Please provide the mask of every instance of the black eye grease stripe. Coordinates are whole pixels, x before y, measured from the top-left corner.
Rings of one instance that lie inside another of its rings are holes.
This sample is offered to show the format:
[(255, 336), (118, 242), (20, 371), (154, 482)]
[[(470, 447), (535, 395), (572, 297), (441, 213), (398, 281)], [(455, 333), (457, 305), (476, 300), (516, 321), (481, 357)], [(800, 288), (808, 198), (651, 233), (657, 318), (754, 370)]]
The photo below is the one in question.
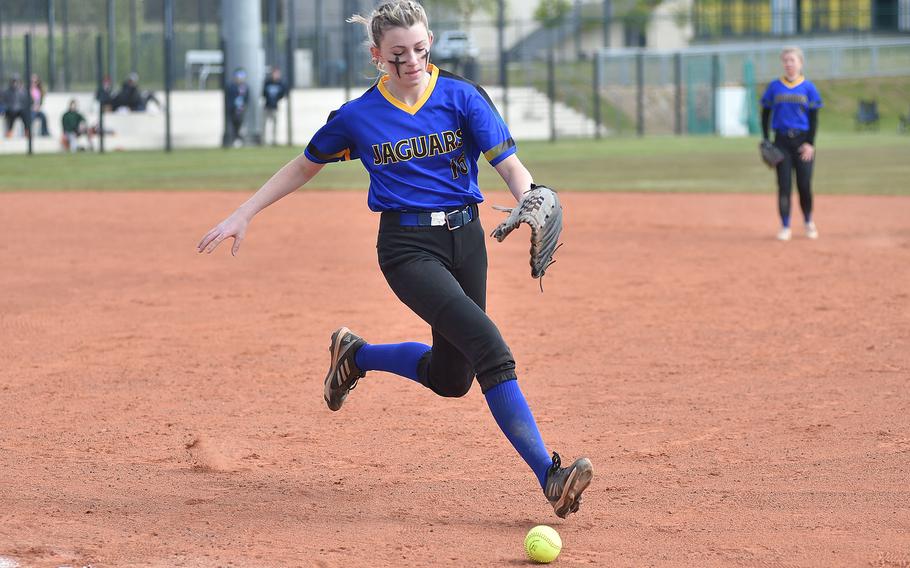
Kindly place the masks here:
[(403, 63), (400, 58), (400, 54), (395, 54), (395, 61), (387, 60), (387, 62), (392, 64), (395, 65), (396, 71), (396, 73), (399, 78), (401, 77), (400, 68), (400, 67)]

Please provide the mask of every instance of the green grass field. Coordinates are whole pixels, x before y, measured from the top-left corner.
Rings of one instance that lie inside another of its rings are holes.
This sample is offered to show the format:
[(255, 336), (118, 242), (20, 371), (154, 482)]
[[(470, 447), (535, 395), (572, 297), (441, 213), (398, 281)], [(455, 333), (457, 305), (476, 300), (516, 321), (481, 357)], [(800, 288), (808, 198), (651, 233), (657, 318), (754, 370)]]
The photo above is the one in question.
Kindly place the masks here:
[[(655, 192), (758, 193), (775, 191), (773, 174), (759, 162), (756, 139), (724, 139), (712, 137), (652, 137), (644, 138), (614, 138), (602, 140), (567, 140), (552, 144), (544, 142), (521, 142), (519, 155), (537, 179), (565, 190)], [(17, 156), (0, 156), (0, 191), (33, 190), (255, 190), (284, 163), (300, 152), (302, 148), (252, 148), (236, 150), (180, 150), (169, 155), (162, 152)], [(884, 133), (825, 134), (819, 136), (814, 190), (822, 194), (867, 194), (910, 195), (910, 136)], [(359, 162), (328, 165), (308, 187), (319, 189), (365, 189), (368, 179)], [(486, 189), (504, 186), (495, 171), (481, 160), (481, 185)]]

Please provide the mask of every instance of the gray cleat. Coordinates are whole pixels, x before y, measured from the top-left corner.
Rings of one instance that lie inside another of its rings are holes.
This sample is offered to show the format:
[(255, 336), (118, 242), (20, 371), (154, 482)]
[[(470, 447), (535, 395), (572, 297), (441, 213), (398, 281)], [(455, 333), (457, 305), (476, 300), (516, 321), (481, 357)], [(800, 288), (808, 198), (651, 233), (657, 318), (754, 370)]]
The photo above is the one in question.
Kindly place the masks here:
[(350, 390), (354, 388), (358, 380), (365, 376), (365, 372), (358, 368), (355, 362), (355, 355), (358, 349), (366, 343), (364, 340), (345, 327), (341, 327), (332, 334), (329, 350), (331, 357), (330, 367), (324, 383), (324, 398), (329, 408), (333, 411), (339, 410), (343, 404)]
[(589, 458), (580, 458), (567, 468), (561, 468), (561, 461), (559, 453), (553, 452), (553, 464), (548, 472), (544, 491), (548, 500), (553, 507), (555, 512), (559, 517), (564, 518), (577, 511), (581, 502), (582, 493), (589, 485), (593, 476), (593, 466)]

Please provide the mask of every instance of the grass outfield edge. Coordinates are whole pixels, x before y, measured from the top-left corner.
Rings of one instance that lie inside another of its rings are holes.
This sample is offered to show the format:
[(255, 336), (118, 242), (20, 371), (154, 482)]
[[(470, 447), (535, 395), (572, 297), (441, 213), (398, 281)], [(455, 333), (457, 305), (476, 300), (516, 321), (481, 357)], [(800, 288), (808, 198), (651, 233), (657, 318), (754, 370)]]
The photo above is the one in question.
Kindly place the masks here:
[[(545, 142), (519, 142), (519, 156), (537, 180), (559, 189), (579, 191), (674, 193), (767, 193), (775, 191), (774, 174), (759, 162), (756, 138), (726, 139), (714, 137), (649, 137), (594, 140), (566, 140), (553, 144)], [(298, 147), (182, 150), (168, 154), (161, 151), (125, 152), (102, 154), (42, 154), (31, 157), (0, 155), (0, 191), (253, 191), (303, 149)], [(905, 163), (910, 137), (885, 134), (839, 135), (820, 135), (814, 187), (816, 194), (910, 195), (910, 164)], [(368, 176), (360, 164), (349, 162), (327, 166), (313, 183), (323, 190), (361, 191), (368, 186)], [(506, 187), (493, 168), (481, 163), (479, 181), (485, 192)]]

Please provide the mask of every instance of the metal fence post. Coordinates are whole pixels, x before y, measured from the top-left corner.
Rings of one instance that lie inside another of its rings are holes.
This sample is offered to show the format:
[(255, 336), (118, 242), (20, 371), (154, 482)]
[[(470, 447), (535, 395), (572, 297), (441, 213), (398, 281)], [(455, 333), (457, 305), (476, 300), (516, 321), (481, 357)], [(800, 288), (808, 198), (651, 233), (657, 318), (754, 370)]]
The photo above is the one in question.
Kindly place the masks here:
[(113, 82), (116, 77), (116, 70), (115, 25), (115, 11), (114, 0), (107, 0), (106, 5), (107, 33), (107, 73)]
[(33, 102), (30, 85), (30, 78), (32, 74), (32, 39), (31, 34), (26, 33), (24, 38), (25, 60), (25, 76), (23, 81), (27, 97), (27, 109), (24, 116), (28, 118), (25, 121), (25, 131), (27, 138), (27, 148), (28, 155), (33, 155), (33, 129), (34, 117), (32, 113), (33, 106)]
[(287, 94), (286, 98), (287, 120), (287, 146), (293, 146), (293, 126), (292, 95), (296, 82), (296, 76), (295, 61), (294, 57), (297, 44), (297, 38), (295, 4), (294, 0), (289, 0), (288, 5), (288, 11), (286, 15), (287, 37), (287, 68), (286, 72)]
[(499, 74), (500, 84), (502, 91), (503, 117), (506, 123), (508, 123), (509, 111), (508, 86), (508, 55), (505, 46), (505, 0), (498, 0), (497, 7), (497, 45), (499, 56)]
[(549, 128), (550, 132), (549, 137), (550, 142), (555, 142), (557, 138), (555, 114), (555, 99), (556, 95), (555, 88), (555, 66), (554, 49), (551, 43), (547, 51), (547, 90), (549, 103), (548, 107), (549, 123)]
[(344, 66), (344, 77), (345, 101), (351, 100), (352, 78), (353, 55), (351, 26), (347, 25), (345, 21), (346, 15), (352, 12), (349, 0), (343, 0), (344, 11), (342, 15), (343, 34)]
[(174, 27), (173, 0), (164, 0), (163, 20), (164, 34), (164, 64), (165, 106), (165, 152), (172, 152), (171, 111), (171, 94), (173, 75), (173, 51)]
[(62, 47), (63, 65), (63, 78), (64, 90), (70, 90), (70, 79), (71, 75), (70, 71), (69, 52), (69, 32), (68, 9), (68, 0), (61, 0), (62, 38), (63, 43)]
[(682, 135), (682, 53), (676, 52), (673, 57), (674, 63), (674, 130), (675, 134)]
[[(231, 75), (230, 70), (230, 63), (224, 37), (219, 38), (219, 48), (222, 54), (222, 65), (223, 71), (221, 75), (222, 81), (221, 87), (224, 110), (223, 114), (224, 126), (222, 145), (223, 148), (229, 148), (232, 142), (233, 136), (233, 127), (230, 118), (230, 114), (228, 96), (228, 89)], [(222, 24), (221, 29), (225, 28)]]
[(55, 37), (55, 4), (54, 0), (47, 0), (47, 16), (48, 48), (48, 85), (50, 90), (55, 90), (56, 80), (56, 66)]
[(712, 133), (717, 135), (718, 131), (717, 113), (718, 107), (718, 99), (717, 92), (719, 88), (720, 80), (720, 61), (719, 54), (713, 53), (711, 59), (711, 115)]
[(640, 49), (636, 54), (636, 128), (638, 136), (643, 136), (645, 131), (644, 102), (644, 54)]
[(277, 31), (277, 13), (278, 9), (277, 4), (277, 0), (267, 0), (267, 29), (266, 40), (267, 44), (266, 51), (266, 65), (274, 69), (278, 64)]
[(323, 35), (322, 31), (323, 27), (323, 0), (315, 0), (314, 5), (314, 32), (315, 36), (314, 41), (313, 56), (314, 83), (317, 88), (323, 86), (323, 71), (324, 67), (323, 60)]
[(104, 66), (103, 65), (103, 40), (100, 34), (96, 36), (96, 75), (97, 93), (99, 96), (99, 152), (103, 154), (105, 151), (104, 105), (100, 97), (103, 87)]
[(595, 139), (601, 139), (602, 120), (601, 97), (602, 72), (601, 65), (602, 54), (596, 53), (592, 59), (593, 67), (593, 114), (595, 126)]
[(4, 41), (3, 32), (4, 22), (3, 3), (0, 3), (0, 81), (6, 77), (4, 59)]
[(138, 31), (137, 18), (137, 11), (136, 0), (130, 0), (129, 22), (130, 44), (130, 70), (134, 72), (138, 70), (138, 40), (137, 35)]

